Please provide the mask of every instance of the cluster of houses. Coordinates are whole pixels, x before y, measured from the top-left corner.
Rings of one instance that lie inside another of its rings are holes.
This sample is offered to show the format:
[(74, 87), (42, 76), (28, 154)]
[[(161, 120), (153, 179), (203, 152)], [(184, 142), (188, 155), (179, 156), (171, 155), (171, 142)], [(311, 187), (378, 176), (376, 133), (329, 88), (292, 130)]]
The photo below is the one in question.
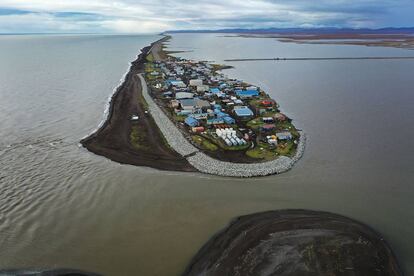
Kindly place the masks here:
[[(213, 65), (206, 62), (196, 62), (178, 58), (170, 58), (165, 61), (153, 63), (154, 67), (150, 74), (156, 79), (153, 86), (168, 105), (176, 118), (180, 119), (191, 132), (208, 135), (228, 146), (240, 146), (247, 145), (249, 140), (256, 137), (256, 133), (246, 126), (247, 122), (263, 114), (272, 114), (262, 118), (263, 124), (260, 129), (265, 133), (274, 130), (276, 122), (286, 120), (286, 116), (280, 113), (271, 111), (276, 111), (277, 104), (260, 90), (260, 88), (244, 83), (239, 80), (229, 78), (217, 72), (217, 68)], [(277, 133), (273, 135), (263, 136), (269, 144), (277, 145), (277, 140), (292, 139), (292, 134), (288, 133)], [(255, 105), (250, 104), (255, 99)]]

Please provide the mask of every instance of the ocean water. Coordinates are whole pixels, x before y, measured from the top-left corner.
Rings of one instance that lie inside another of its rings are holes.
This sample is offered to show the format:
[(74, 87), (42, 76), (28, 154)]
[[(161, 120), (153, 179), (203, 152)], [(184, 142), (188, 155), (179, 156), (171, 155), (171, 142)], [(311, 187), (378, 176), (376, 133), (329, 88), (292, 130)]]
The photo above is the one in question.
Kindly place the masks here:
[[(72, 267), (110, 275), (178, 275), (206, 240), (236, 216), (266, 210), (288, 208), (302, 208), (335, 212), (367, 223), (382, 233), (394, 249), (407, 275), (414, 274), (414, 202), (413, 138), (414, 104), (414, 60), (281, 61), (230, 62), (234, 69), (226, 70), (226, 74), (248, 81), (265, 89), (279, 102), (282, 108), (309, 137), (304, 157), (292, 171), (281, 175), (254, 179), (223, 178), (195, 173), (162, 172), (150, 168), (121, 165), (90, 153), (79, 146), (79, 140), (94, 130), (102, 120), (108, 98), (141, 48), (156, 40), (158, 36), (103, 36), (99, 35), (23, 36), (0, 36), (0, 268)], [(414, 56), (414, 52), (393, 48), (282, 43), (274, 39), (242, 38), (210, 34), (181, 34), (173, 36), (169, 49), (190, 51), (176, 55), (190, 58), (220, 62), (233, 58), (384, 56)]]

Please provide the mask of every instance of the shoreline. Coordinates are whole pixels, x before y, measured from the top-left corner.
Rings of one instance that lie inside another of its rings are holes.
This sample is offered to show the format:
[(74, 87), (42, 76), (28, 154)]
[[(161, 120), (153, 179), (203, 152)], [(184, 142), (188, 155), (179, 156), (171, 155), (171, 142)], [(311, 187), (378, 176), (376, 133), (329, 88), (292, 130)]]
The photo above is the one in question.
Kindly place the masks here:
[[(91, 152), (105, 157), (111, 160), (119, 163), (140, 166), (145, 166), (162, 170), (195, 172), (196, 170), (181, 156), (172, 150), (164, 143), (164, 139), (150, 116), (145, 116), (145, 106), (137, 100), (142, 97), (140, 84), (136, 79), (136, 74), (144, 71), (145, 57), (154, 44), (164, 41), (167, 37), (163, 37), (150, 45), (142, 48), (140, 53), (134, 61), (130, 63), (129, 70), (124, 76), (123, 80), (110, 97), (110, 101), (107, 108), (107, 115), (104, 121), (101, 122), (99, 127), (86, 137), (80, 141), (81, 145)], [(129, 119), (131, 115), (137, 113), (143, 116), (139, 124), (143, 124), (143, 130), (151, 139), (146, 140), (148, 148), (144, 149), (138, 149), (133, 147), (130, 142), (129, 138), (133, 124)]]
[(282, 275), (318, 275), (399, 276), (403, 274), (396, 256), (388, 242), (374, 229), (356, 220), (332, 213), (320, 211), (287, 209), (287, 210), (268, 211), (241, 216), (234, 219), (226, 226), (210, 238), (198, 251), (192, 258), (182, 275), (251, 275), (253, 271), (255, 275), (267, 274)]
[[(83, 147), (94, 153), (119, 163), (140, 166), (145, 166), (163, 170), (190, 172), (198, 172), (221, 176), (236, 177), (253, 177), (277, 174), (289, 171), (303, 155), (305, 147), (306, 137), (304, 132), (300, 130), (300, 137), (297, 149), (293, 157), (281, 156), (274, 160), (254, 163), (236, 163), (217, 160), (204, 153), (190, 143), (149, 94), (145, 79), (141, 74), (145, 72), (144, 67), (147, 55), (151, 53), (158, 56), (158, 52), (154, 53), (153, 48), (162, 48), (162, 44), (171, 37), (165, 35), (164, 37), (143, 48), (135, 61), (131, 62), (129, 70), (125, 75), (121, 83), (111, 97), (106, 118), (95, 131), (80, 141)], [(132, 145), (130, 139), (131, 133), (137, 128), (146, 147), (137, 148)], [(133, 114), (139, 114), (138, 123), (133, 123), (130, 119)]]

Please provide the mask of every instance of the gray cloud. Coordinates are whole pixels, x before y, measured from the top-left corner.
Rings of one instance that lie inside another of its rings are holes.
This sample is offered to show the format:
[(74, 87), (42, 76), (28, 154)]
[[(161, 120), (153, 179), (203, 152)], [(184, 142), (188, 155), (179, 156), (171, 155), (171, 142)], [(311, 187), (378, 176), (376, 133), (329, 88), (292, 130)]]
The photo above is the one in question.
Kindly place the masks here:
[(377, 1), (369, 0), (317, 0), (313, 1), (305, 0), (199, 0), (119, 0), (115, 1), (101, 0), (27, 0), (23, 1), (3, 0), (0, 3), (0, 32), (99, 32), (140, 33), (157, 32), (169, 29), (207, 29), (247, 27), (251, 28), (316, 26), (317, 27), (367, 27), (406, 26), (414, 23), (411, 15), (414, 11), (414, 3), (410, 0), (381, 0)]

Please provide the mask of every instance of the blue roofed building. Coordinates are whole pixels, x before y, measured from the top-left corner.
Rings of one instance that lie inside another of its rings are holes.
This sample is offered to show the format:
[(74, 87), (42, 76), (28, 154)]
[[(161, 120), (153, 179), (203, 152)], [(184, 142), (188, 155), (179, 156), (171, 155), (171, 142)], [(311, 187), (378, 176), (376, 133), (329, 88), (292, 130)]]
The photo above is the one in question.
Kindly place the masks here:
[(293, 137), (291, 133), (289, 132), (279, 132), (281, 133), (276, 133), (277, 138), (280, 140), (291, 140)]
[(259, 96), (259, 92), (256, 90), (236, 90), (235, 92), (237, 96), (239, 96), (241, 98), (248, 98), (255, 97)]
[(220, 109), (221, 111), (222, 107), (220, 104), (219, 104), (214, 104), (214, 109)]
[(212, 118), (214, 119), (209, 119), (207, 120), (207, 124), (210, 125), (223, 124), (224, 122), (225, 121), (221, 118)]
[(199, 121), (193, 117), (192, 116), (188, 116), (185, 120), (185, 124), (191, 127), (195, 127), (199, 125)]
[(214, 94), (217, 94), (221, 92), (219, 88), (210, 88), (210, 92)]
[(254, 114), (252, 110), (246, 106), (238, 106), (234, 108), (234, 112), (236, 115), (237, 116), (241, 118), (252, 117)]
[(230, 116), (228, 114), (221, 111), (222, 110), (215, 109), (214, 112), (215, 113), (217, 117), (221, 117)]
[(226, 116), (222, 118), (226, 124), (235, 124), (235, 119), (229, 116)]

